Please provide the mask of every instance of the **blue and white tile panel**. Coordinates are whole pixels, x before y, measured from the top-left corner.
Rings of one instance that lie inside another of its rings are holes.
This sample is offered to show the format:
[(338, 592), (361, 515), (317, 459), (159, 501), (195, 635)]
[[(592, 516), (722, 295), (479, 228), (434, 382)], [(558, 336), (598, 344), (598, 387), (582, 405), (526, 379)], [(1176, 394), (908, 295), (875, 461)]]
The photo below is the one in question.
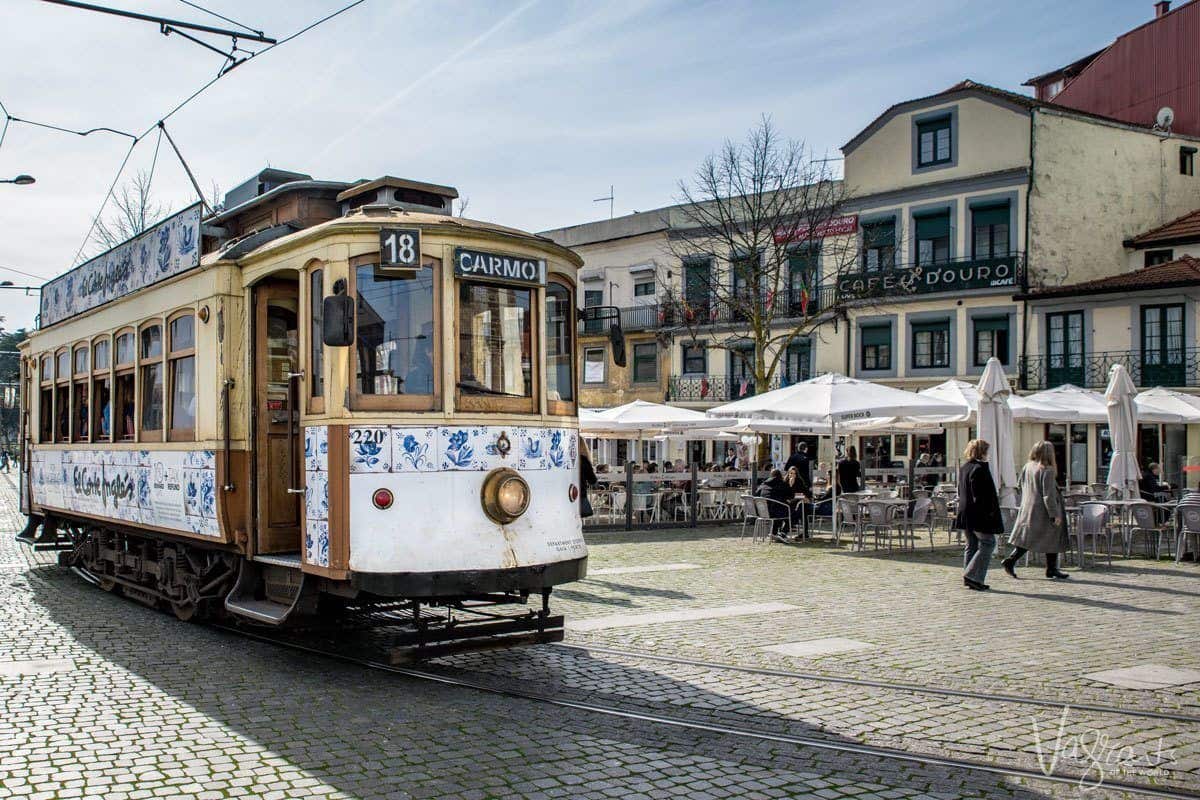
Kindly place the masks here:
[(305, 563), (328, 568), (330, 549), (328, 515), (329, 502), (328, 485), (328, 426), (309, 426), (304, 429), (305, 491)]
[(577, 430), (516, 426), (448, 426), (426, 427), (396, 426), (355, 426), (350, 428), (350, 473), (402, 473), (468, 471), (484, 471), (504, 466), (520, 470), (573, 470), (577, 468), (578, 446)]
[(148, 525), (215, 538), (221, 536), (216, 514), (215, 456), (212, 450), (34, 450), (31, 460), (31, 488), (34, 500), (38, 504), (88, 515)]

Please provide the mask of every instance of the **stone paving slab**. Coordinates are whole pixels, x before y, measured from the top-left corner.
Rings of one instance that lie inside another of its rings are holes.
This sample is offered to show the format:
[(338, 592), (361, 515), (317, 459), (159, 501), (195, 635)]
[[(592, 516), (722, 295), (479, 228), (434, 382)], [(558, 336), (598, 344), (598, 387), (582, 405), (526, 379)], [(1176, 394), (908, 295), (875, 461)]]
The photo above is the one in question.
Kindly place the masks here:
[(1118, 687), (1132, 689), (1154, 690), (1200, 683), (1200, 670), (1175, 668), (1157, 664), (1143, 664), (1130, 667), (1088, 674), (1083, 677), (1091, 680), (1111, 684)]
[(765, 646), (763, 650), (794, 658), (800, 658), (839, 654), (843, 653), (872, 648), (872, 644), (842, 637), (831, 637), (827, 638)]
[(712, 620), (755, 615), (766, 615), (799, 610), (798, 606), (782, 603), (737, 603), (726, 606), (691, 608), (675, 611), (664, 611), (639, 614), (622, 614), (591, 618), (567, 623), (567, 629), (577, 631), (598, 631), (619, 628)]

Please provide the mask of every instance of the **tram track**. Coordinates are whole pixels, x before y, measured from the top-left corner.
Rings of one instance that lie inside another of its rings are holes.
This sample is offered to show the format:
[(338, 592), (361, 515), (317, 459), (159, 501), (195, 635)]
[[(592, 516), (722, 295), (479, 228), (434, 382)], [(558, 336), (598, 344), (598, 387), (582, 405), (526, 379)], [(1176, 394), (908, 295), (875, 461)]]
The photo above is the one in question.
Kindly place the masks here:
[(1032, 697), (1018, 695), (936, 687), (920, 684), (795, 671), (766, 667), (756, 667), (598, 646), (557, 643), (554, 647), (575, 651), (601, 654), (631, 660), (647, 661), (699, 668), (714, 671), (722, 671), (831, 684), (838, 684), (916, 694), (978, 700), (988, 702), (1027, 705), (1058, 710), (1068, 708), (1072, 710), (1200, 725), (1200, 716), (1133, 708)]
[[(931, 767), (937, 767), (1059, 785), (1088, 786), (1087, 775), (1064, 773), (1045, 774), (1044, 770), (1016, 765), (1007, 765), (880, 746), (759, 730), (743, 726), (694, 720), (576, 699), (525, 689), (498, 686), (458, 675), (449, 675), (409, 666), (401, 666), (345, 653), (324, 649), (288, 639), (217, 623), (208, 623), (209, 628), (236, 636), (335, 661), (439, 685), (465, 689), (608, 717), (749, 740), (787, 745), (847, 755), (863, 756)], [(1144, 797), (1163, 798), (1167, 800), (1200, 800), (1200, 792), (1123, 780), (1108, 780), (1103, 781), (1103, 789)], [(1107, 709), (1106, 713), (1126, 713), (1118, 709)], [(579, 648), (599, 651), (603, 648)]]

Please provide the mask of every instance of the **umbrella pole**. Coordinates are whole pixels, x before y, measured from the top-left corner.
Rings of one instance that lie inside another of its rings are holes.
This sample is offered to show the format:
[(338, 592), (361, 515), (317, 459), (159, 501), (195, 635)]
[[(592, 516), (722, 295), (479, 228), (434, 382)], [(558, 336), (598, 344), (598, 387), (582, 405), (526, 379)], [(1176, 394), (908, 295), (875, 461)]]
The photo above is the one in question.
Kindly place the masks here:
[(831, 506), (832, 533), (835, 541), (839, 541), (840, 537), (840, 520), (838, 515), (837, 500), (837, 444), (836, 421), (831, 418), (830, 424), (831, 440), (833, 455), (833, 468), (831, 472), (832, 497)]

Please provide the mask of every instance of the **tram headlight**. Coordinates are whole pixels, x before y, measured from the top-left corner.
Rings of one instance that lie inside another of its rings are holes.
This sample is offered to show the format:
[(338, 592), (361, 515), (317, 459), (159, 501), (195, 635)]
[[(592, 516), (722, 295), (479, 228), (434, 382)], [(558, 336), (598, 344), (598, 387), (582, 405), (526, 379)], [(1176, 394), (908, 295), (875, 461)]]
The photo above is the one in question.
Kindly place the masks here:
[(509, 524), (524, 514), (528, 507), (531, 494), (529, 485), (516, 471), (508, 468), (500, 468), (490, 473), (484, 480), (481, 491), (481, 501), (483, 509), (489, 518), (500, 524)]

